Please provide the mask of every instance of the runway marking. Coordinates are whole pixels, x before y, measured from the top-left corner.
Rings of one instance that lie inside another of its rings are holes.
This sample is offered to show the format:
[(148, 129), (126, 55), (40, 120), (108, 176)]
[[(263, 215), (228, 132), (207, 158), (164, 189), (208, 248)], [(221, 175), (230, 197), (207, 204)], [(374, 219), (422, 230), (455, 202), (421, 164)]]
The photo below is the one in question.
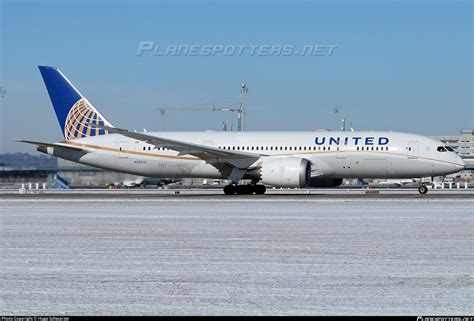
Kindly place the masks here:
[(415, 196), (411, 198), (395, 197), (379, 199), (367, 197), (345, 199), (341, 199), (324, 197), (316, 198), (319, 195), (308, 195), (315, 197), (311, 199), (293, 198), (267, 198), (237, 197), (234, 199), (210, 199), (205, 196), (188, 195), (186, 196), (169, 196), (158, 198), (131, 197), (127, 198), (113, 197), (109, 198), (105, 197), (101, 198), (89, 198), (85, 197), (78, 199), (70, 199), (69, 196), (59, 197), (50, 197), (46, 196), (43, 198), (37, 196), (29, 197), (31, 195), (22, 195), (17, 197), (13, 197), (1, 198), (3, 202), (50, 202), (61, 203), (65, 202), (78, 203), (127, 203), (138, 200), (143, 204), (147, 202), (158, 203), (169, 203), (169, 202), (186, 204), (190, 202), (218, 204), (233, 204), (246, 205), (242, 202), (249, 203), (312, 203), (365, 203), (369, 202), (374, 203), (384, 203), (398, 201), (417, 203), (442, 203), (446, 202), (455, 203), (463, 202), (474, 203), (474, 199), (470, 198), (433, 198), (427, 199), (422, 196), (418, 197)]

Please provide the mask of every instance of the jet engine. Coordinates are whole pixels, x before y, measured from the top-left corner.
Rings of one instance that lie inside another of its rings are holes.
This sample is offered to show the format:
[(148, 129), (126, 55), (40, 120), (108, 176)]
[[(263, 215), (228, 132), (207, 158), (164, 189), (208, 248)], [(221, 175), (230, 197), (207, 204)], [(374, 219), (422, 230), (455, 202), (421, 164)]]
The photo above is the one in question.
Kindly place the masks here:
[(264, 159), (260, 166), (259, 175), (262, 183), (277, 187), (307, 187), (311, 178), (311, 164), (307, 159), (291, 157), (272, 158)]

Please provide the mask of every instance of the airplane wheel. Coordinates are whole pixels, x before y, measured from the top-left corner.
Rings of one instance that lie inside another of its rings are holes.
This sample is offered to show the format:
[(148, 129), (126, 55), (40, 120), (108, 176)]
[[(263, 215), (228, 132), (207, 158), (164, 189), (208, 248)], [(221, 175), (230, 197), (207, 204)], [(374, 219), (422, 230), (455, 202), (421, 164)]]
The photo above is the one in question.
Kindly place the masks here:
[(253, 194), (253, 186), (251, 185), (238, 185), (236, 188), (236, 193), (239, 195), (248, 195)]
[(223, 190), (226, 196), (227, 195), (235, 195), (236, 193), (236, 186), (234, 185), (226, 185)]
[(255, 184), (254, 189), (255, 194), (260, 195), (264, 194), (266, 191), (266, 187), (263, 185), (256, 185)]
[(255, 186), (251, 184), (247, 184), (249, 185), (246, 185), (246, 189), (247, 195), (251, 195), (254, 194), (255, 190)]
[(423, 185), (419, 186), (418, 190), (420, 194), (426, 194), (428, 191), (428, 189), (426, 185)]

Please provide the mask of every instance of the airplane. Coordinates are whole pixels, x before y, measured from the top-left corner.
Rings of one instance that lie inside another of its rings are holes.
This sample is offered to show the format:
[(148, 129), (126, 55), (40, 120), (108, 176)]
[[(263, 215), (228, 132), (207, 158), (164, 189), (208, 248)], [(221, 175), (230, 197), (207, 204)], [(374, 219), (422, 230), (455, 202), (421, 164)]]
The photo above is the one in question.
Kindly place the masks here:
[[(430, 177), (447, 175), (464, 169), (465, 163), (458, 155), (440, 141), (416, 134), (383, 131), (379, 132), (364, 131), (290, 132), (143, 132), (131, 131), (113, 126), (66, 77), (60, 70), (54, 67), (38, 66), (65, 139), (54, 144), (27, 140), (17, 140), (20, 142), (34, 144), (40, 152), (75, 162), (105, 169), (154, 178), (193, 178), (226, 179), (231, 182), (222, 189), (225, 195), (246, 194), (265, 194), (267, 185), (279, 188), (336, 187), (342, 184), (343, 178), (364, 178), (397, 179)], [(429, 190), (424, 183), (420, 183), (419, 192), (424, 195)], [(244, 180), (249, 180), (250, 184), (238, 184)]]

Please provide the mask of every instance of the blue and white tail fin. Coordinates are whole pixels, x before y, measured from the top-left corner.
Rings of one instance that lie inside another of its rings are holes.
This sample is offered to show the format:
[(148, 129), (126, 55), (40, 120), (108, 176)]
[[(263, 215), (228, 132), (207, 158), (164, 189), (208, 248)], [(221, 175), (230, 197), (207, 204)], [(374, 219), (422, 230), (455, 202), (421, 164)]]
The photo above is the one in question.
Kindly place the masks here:
[(95, 125), (113, 127), (92, 105), (74, 86), (64, 75), (61, 71), (54, 67), (38, 66), (47, 89), (58, 119), (60, 125), (66, 140), (71, 140), (79, 138), (108, 134), (108, 131), (94, 126)]

